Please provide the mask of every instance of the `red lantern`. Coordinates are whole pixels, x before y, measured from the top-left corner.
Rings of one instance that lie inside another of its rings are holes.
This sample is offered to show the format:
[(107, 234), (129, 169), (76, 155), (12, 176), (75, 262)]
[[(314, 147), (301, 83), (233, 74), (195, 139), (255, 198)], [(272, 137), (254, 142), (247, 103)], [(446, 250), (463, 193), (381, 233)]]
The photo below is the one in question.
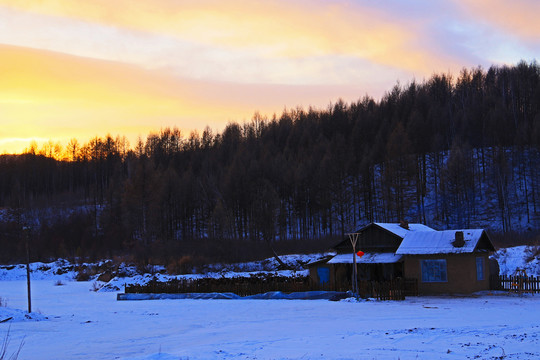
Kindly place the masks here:
[(363, 251), (359, 251), (355, 254), (359, 257), (362, 257), (365, 253)]

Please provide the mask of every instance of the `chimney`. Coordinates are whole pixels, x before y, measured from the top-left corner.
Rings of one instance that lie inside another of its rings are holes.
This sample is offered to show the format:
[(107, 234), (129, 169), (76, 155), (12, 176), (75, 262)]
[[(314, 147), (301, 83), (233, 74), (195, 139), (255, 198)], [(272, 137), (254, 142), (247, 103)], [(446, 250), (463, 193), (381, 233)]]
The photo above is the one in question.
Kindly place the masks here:
[(407, 221), (403, 220), (401, 220), (399, 226), (407, 230), (409, 230), (409, 225)]
[(455, 239), (452, 243), (453, 246), (456, 247), (460, 248), (464, 246), (465, 244), (464, 235), (463, 231), (456, 231), (455, 234)]

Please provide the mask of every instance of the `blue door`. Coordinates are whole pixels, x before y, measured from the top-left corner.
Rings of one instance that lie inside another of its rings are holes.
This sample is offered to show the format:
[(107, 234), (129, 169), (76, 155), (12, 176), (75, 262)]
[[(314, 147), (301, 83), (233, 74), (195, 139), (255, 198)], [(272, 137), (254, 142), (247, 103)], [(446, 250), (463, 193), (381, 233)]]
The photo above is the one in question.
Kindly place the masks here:
[(330, 273), (330, 269), (327, 267), (318, 267), (317, 270), (317, 274), (319, 279), (319, 283), (322, 284), (329, 283)]

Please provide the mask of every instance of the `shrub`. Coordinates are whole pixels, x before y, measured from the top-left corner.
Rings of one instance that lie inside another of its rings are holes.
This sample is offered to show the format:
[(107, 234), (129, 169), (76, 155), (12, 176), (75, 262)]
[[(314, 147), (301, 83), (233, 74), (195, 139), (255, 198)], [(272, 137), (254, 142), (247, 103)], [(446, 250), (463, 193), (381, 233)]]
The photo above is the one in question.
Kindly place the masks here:
[(193, 266), (193, 260), (191, 256), (187, 255), (181, 257), (181, 258), (171, 262), (167, 267), (167, 273), (172, 275), (181, 274), (191, 273)]
[(76, 277), (74, 278), (78, 281), (89, 281), (91, 276), (89, 271), (85, 268), (80, 268), (77, 273)]
[(92, 285), (92, 289), (91, 287), (90, 291), (96, 292), (100, 290), (103, 286), (103, 285), (96, 282), (95, 281)]
[(528, 263), (534, 260), (538, 257), (540, 256), (540, 246), (528, 246), (525, 251), (525, 261)]
[(108, 282), (114, 278), (113, 274), (109, 271), (106, 271), (98, 276), (97, 280), (100, 281), (104, 282)]

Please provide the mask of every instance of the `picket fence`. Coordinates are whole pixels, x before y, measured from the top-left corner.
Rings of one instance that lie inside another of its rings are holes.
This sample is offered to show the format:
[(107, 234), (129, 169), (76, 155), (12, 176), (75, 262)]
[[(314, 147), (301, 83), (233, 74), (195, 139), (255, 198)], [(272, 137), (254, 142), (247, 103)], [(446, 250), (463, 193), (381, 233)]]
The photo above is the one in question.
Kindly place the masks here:
[(495, 275), (490, 277), (491, 289), (494, 290), (502, 290), (520, 293), (540, 293), (540, 277), (530, 276), (521, 276), (499, 275)]

